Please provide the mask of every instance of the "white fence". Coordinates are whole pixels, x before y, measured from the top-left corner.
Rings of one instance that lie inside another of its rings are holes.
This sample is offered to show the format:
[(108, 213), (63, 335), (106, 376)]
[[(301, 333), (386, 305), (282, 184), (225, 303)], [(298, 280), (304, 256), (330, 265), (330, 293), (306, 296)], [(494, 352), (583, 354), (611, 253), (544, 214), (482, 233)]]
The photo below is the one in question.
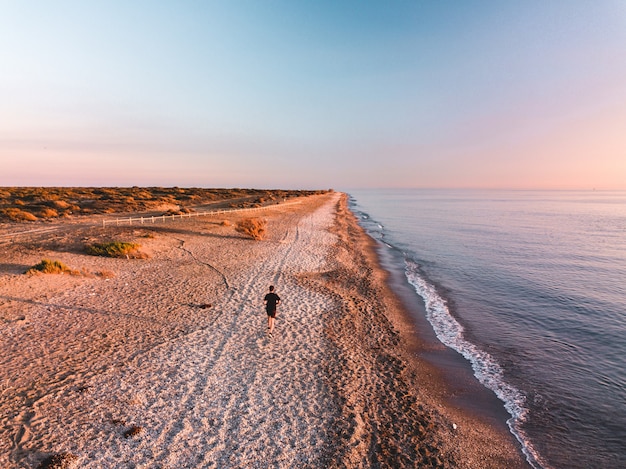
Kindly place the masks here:
[(105, 227), (108, 225), (114, 225), (118, 226), (138, 224), (153, 224), (157, 222), (165, 222), (168, 220), (173, 220), (202, 216), (211, 216), (236, 212), (253, 211), (260, 211), (273, 208), (282, 207), (289, 205), (301, 204), (300, 200), (278, 204), (268, 205), (259, 207), (217, 210), (213, 211), (196, 212), (177, 215), (168, 215), (156, 216), (136, 217), (120, 218), (109, 220), (104, 219), (101, 226)]

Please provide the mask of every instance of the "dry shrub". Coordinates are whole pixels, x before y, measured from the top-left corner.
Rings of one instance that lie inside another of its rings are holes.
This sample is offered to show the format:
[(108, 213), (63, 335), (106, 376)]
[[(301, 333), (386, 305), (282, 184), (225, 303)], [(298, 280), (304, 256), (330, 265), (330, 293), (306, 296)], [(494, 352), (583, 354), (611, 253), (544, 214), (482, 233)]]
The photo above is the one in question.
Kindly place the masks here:
[(74, 466), (78, 459), (77, 455), (67, 452), (55, 454), (50, 456), (45, 459), (39, 464), (38, 469), (68, 469)]
[(59, 200), (60, 196), (57, 194), (52, 192), (48, 189), (44, 188), (40, 188), (40, 189), (36, 191), (36, 193), (41, 201), (54, 201)]
[(115, 277), (115, 273), (109, 270), (103, 270), (95, 273), (98, 277), (105, 279), (110, 279)]
[(266, 231), (267, 221), (263, 219), (255, 218), (247, 218), (238, 222), (236, 229), (239, 232), (247, 235), (256, 240), (260, 240), (265, 237)]
[(149, 191), (144, 190), (140, 190), (140, 191), (134, 193), (134, 198), (140, 200), (150, 200), (154, 197), (153, 196)]
[(8, 209), (3, 209), (0, 213), (12, 221), (36, 221), (37, 217), (33, 214), (29, 212), (16, 208), (6, 208)]
[(74, 272), (75, 275), (80, 275), (84, 277), (91, 278), (95, 277), (94, 276), (94, 274), (93, 274), (84, 267), (83, 266), (80, 270), (80, 272)]
[(51, 206), (56, 209), (60, 209), (62, 210), (67, 209), (71, 207), (71, 204), (65, 201), (61, 200), (51, 201)]
[(53, 261), (48, 259), (43, 259), (42, 261), (29, 269), (25, 273), (30, 275), (37, 274), (59, 274), (68, 273), (72, 275), (80, 275), (80, 272), (72, 269), (63, 263), (57, 260)]
[(228, 227), (232, 225), (232, 223), (228, 220), (224, 220), (221, 222), (221, 226), (223, 226)]
[(39, 214), (40, 217), (45, 218), (55, 218), (59, 216), (57, 211), (53, 209), (49, 208), (44, 208), (46, 209), (41, 210)]

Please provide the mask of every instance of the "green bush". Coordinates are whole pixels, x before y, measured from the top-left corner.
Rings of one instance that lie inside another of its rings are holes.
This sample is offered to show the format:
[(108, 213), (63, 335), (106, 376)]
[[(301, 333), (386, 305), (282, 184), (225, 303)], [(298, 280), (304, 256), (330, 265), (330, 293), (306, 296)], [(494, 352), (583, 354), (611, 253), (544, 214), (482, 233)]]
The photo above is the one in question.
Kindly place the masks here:
[(126, 257), (131, 257), (135, 258), (140, 257), (145, 257), (138, 250), (141, 246), (135, 243), (121, 242), (109, 242), (107, 243), (97, 243), (86, 246), (86, 252), (91, 255), (117, 258)]

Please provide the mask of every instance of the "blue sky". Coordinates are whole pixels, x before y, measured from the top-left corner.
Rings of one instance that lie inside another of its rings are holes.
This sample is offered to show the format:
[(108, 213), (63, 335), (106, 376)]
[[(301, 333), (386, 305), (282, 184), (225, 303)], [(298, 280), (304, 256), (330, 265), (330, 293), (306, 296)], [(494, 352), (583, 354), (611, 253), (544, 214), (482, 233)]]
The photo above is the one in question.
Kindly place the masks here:
[(454, 187), (626, 189), (626, 4), (621, 1), (395, 1), (383, 2), (349, 1), (8, 1), (0, 1), (0, 185), (138, 185), (277, 188)]

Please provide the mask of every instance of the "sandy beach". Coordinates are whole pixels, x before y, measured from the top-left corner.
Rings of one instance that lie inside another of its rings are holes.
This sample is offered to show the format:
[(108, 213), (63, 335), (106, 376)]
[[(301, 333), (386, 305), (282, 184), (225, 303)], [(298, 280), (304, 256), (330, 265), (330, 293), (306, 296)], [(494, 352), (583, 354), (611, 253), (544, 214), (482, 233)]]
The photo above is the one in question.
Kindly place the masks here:
[[(268, 221), (267, 238), (255, 242), (233, 228), (246, 213), (190, 218), (166, 223), (137, 226), (80, 227), (0, 242), (0, 417), (0, 468), (36, 468), (51, 455), (65, 454), (68, 468), (346, 468), (393, 467), (520, 468), (527, 467), (511, 436), (500, 428), (450, 403), (451, 393), (434, 367), (416, 357), (420, 345), (408, 315), (387, 282), (387, 274), (379, 265), (373, 240), (365, 234), (348, 208), (345, 194), (333, 192), (302, 198), (300, 203), (269, 208), (260, 215)], [(146, 259), (115, 259), (85, 255), (84, 244), (113, 239), (139, 243)], [(24, 271), (44, 258), (58, 259), (85, 275), (24, 275)], [(268, 337), (262, 299), (271, 283), (281, 298), (274, 336)]]

